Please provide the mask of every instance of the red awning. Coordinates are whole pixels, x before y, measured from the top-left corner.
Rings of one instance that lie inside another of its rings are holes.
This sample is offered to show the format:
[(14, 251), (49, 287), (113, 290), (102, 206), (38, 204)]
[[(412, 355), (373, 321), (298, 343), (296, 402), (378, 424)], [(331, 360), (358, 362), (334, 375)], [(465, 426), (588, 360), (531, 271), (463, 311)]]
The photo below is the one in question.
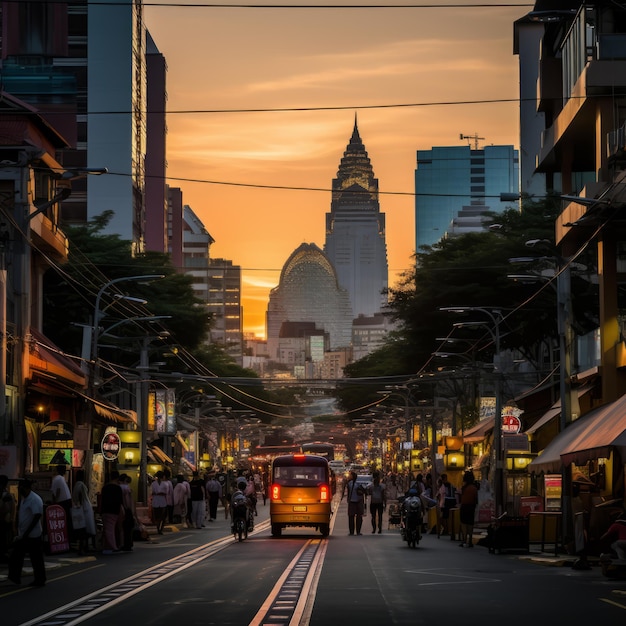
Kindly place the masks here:
[(624, 461), (626, 452), (626, 394), (616, 401), (595, 409), (575, 421), (555, 437), (529, 466), (530, 471), (559, 472), (562, 465), (566, 466), (572, 463), (583, 466), (587, 461), (603, 457), (608, 458), (612, 449), (619, 451)]
[(33, 374), (40, 372), (44, 373), (51, 377), (83, 387), (86, 385), (86, 376), (84, 372), (46, 337), (34, 328), (30, 328), (30, 333), (33, 340), (30, 345), (29, 356), (29, 367), (30, 371), (29, 378), (32, 378)]

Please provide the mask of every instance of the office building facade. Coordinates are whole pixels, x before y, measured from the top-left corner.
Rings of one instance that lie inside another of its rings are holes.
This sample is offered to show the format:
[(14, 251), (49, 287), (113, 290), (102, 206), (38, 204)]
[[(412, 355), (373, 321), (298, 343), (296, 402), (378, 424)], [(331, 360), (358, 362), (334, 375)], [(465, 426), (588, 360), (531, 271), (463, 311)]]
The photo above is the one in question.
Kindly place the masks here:
[(482, 213), (486, 211), (501, 212), (512, 203), (499, 200), (502, 193), (518, 193), (519, 187), (518, 151), (511, 146), (487, 146), (481, 150), (469, 146), (435, 147), (428, 150), (418, 150), (415, 174), (415, 239), (417, 252), (424, 245), (430, 246), (449, 234), (457, 225), (457, 233), (468, 232), (467, 223), (474, 221), (474, 230), (482, 230), (482, 219), (473, 214), (472, 207)]
[[(113, 212), (106, 231), (132, 241), (134, 250), (140, 252), (146, 249), (146, 221), (161, 225), (151, 238), (151, 248), (165, 253), (163, 230), (165, 211), (165, 132), (163, 98), (153, 93), (152, 102), (156, 115), (149, 118), (148, 89), (149, 71), (153, 71), (158, 90), (165, 94), (165, 62), (145, 28), (142, 2), (135, 0), (105, 0), (96, 3), (78, 2), (0, 2), (2, 37), (0, 44), (1, 72), (3, 88), (39, 110), (41, 114), (66, 140), (68, 147), (60, 152), (60, 160), (67, 168), (106, 167), (112, 175), (84, 178), (73, 185), (72, 196), (62, 204), (62, 219), (69, 223), (81, 223), (108, 210)], [(152, 148), (160, 147), (155, 159), (146, 163), (147, 135), (152, 134)], [(146, 202), (146, 177), (148, 167), (153, 184), (149, 207)], [(147, 63), (151, 54), (156, 62)]]

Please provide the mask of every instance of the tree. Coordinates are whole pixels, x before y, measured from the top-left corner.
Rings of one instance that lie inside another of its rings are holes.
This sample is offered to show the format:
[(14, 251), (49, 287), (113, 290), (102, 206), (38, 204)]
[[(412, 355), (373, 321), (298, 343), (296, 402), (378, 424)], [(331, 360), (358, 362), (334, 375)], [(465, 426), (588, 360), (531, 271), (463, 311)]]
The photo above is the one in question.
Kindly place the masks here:
[[(500, 214), (489, 214), (489, 230), (444, 239), (431, 246), (423, 246), (415, 255), (415, 266), (405, 272), (399, 285), (389, 290), (389, 304), (387, 313), (397, 324), (397, 331), (391, 334), (382, 348), (344, 369), (346, 377), (410, 375), (433, 369), (432, 353), (441, 349), (437, 338), (450, 335), (453, 321), (464, 319), (477, 320), (476, 316), (454, 319), (439, 309), (443, 307), (477, 307), (501, 310), (505, 318), (501, 328), (501, 347), (519, 350), (531, 362), (537, 363), (538, 347), (545, 339), (555, 345), (557, 335), (556, 290), (536, 285), (519, 285), (507, 276), (516, 270), (509, 260), (516, 257), (542, 256), (531, 251), (526, 244), (530, 239), (550, 242), (554, 250), (554, 223), (560, 210), (559, 196), (550, 196), (540, 201), (524, 200), (522, 210), (511, 208)], [(576, 319), (587, 319), (586, 329), (594, 321), (594, 290), (587, 281), (582, 281), (574, 295), (574, 302), (580, 314)], [(482, 340), (474, 344), (474, 349), (480, 351), (482, 360), (487, 360), (494, 349), (492, 337), (486, 329)], [(340, 391), (343, 409), (353, 408), (354, 389)], [(469, 336), (477, 339), (476, 332)]]
[[(177, 343), (186, 348), (194, 348), (205, 339), (209, 326), (209, 321), (201, 301), (194, 296), (191, 276), (177, 273), (167, 254), (149, 252), (133, 256), (131, 243), (115, 235), (100, 234), (112, 216), (109, 211), (81, 226), (63, 226), (69, 241), (69, 259), (67, 264), (55, 272), (49, 271), (45, 277), (44, 292), (44, 331), (47, 336), (69, 353), (80, 354), (82, 341), (82, 325), (92, 325), (96, 295), (100, 289), (110, 281), (124, 276), (165, 275), (165, 279), (143, 284), (137, 281), (116, 283), (117, 291), (135, 298), (148, 300), (145, 309), (124, 299), (107, 309), (106, 316), (100, 323), (105, 327), (110, 326), (121, 319), (139, 316), (169, 316), (166, 326)], [(133, 324), (126, 324), (115, 330), (118, 335), (138, 334)]]

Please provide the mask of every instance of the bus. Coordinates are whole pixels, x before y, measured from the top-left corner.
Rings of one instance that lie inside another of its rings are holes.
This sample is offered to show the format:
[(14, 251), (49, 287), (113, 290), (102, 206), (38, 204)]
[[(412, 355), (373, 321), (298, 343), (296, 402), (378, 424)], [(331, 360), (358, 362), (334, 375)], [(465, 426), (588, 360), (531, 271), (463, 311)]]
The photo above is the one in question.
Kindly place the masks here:
[(313, 454), (324, 457), (329, 461), (334, 460), (334, 445), (329, 443), (317, 442), (312, 442), (308, 443), (304, 443), (301, 447), (303, 452), (307, 454)]
[(332, 494), (328, 461), (324, 457), (308, 454), (291, 454), (275, 457), (272, 463), (270, 474), (270, 489), (269, 493), (271, 532), (273, 537), (280, 537), (283, 529), (289, 527), (314, 527), (325, 537), (329, 535), (330, 529), (331, 507)]

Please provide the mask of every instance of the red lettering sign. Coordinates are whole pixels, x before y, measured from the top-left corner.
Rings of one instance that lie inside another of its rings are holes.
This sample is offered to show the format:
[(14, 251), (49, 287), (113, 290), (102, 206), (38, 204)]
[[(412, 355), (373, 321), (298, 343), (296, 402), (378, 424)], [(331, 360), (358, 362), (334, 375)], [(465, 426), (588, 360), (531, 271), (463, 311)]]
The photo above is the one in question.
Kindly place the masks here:
[(47, 533), (50, 553), (56, 553), (68, 551), (70, 548), (68, 528), (65, 510), (60, 505), (55, 504), (47, 506), (45, 514)]
[(521, 429), (521, 420), (517, 417), (513, 415), (504, 415), (502, 418), (502, 433), (508, 433), (517, 434)]

